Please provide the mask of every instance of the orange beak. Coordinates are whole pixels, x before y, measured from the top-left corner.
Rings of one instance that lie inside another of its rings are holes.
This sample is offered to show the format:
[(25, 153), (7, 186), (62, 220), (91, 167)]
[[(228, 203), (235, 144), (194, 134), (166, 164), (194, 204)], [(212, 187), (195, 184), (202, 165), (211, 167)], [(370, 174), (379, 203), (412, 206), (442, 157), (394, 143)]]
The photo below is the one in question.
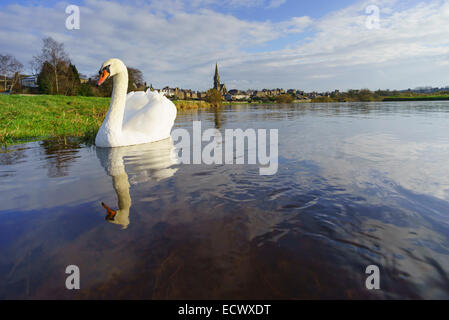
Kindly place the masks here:
[(117, 212), (108, 207), (105, 203), (101, 202), (102, 206), (106, 209), (107, 213), (106, 217), (104, 218), (107, 220), (114, 220), (114, 218)]
[(103, 70), (103, 72), (100, 77), (97, 84), (99, 87), (109, 76), (109, 72), (107, 70)]

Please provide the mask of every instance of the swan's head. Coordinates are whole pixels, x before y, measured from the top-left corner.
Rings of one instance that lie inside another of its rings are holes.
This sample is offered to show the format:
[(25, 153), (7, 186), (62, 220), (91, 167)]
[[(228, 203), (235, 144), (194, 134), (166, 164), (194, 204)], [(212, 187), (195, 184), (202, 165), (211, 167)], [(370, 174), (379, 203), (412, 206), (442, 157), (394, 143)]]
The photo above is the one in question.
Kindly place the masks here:
[(122, 226), (122, 229), (126, 229), (130, 223), (129, 218), (129, 209), (115, 211), (110, 208), (105, 204), (102, 201), (102, 205), (106, 210), (107, 214), (105, 218), (108, 222), (115, 224), (118, 224)]
[(109, 78), (114, 76), (119, 73), (127, 69), (125, 65), (121, 60), (114, 58), (110, 59), (109, 59), (103, 63), (101, 67), (99, 72), (99, 76), (100, 76), (97, 84), (100, 86), (101, 84)]

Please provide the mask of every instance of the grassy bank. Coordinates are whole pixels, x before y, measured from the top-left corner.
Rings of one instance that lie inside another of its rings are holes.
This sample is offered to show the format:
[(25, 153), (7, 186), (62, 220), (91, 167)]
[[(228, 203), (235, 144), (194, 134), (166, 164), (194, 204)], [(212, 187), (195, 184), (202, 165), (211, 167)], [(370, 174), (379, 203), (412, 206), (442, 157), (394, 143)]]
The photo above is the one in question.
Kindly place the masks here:
[[(29, 96), (13, 95), (0, 95), (0, 145), (9, 145), (24, 142), (40, 140), (50, 138), (65, 136), (72, 136), (79, 137), (84, 141), (93, 142), (97, 132), (103, 121), (109, 106), (110, 98), (90, 97), (74, 97), (50, 95)], [(178, 110), (189, 110), (201, 108), (210, 108), (211, 105), (203, 101), (175, 101)]]
[(440, 101), (449, 100), (449, 95), (436, 95), (434, 96), (416, 96), (406, 97), (402, 96), (394, 97), (389, 97), (382, 100), (384, 101), (392, 102), (397, 101)]
[(5, 145), (54, 137), (65, 136), (76, 136), (85, 139), (89, 139), (95, 136), (104, 118), (109, 106), (110, 98), (87, 97), (47, 96), (48, 95), (37, 96), (2, 95), (0, 98), (0, 144)]
[(210, 108), (213, 106), (207, 102), (203, 101), (189, 100), (175, 100), (177, 101), (173, 101), (178, 110), (186, 110), (203, 109)]

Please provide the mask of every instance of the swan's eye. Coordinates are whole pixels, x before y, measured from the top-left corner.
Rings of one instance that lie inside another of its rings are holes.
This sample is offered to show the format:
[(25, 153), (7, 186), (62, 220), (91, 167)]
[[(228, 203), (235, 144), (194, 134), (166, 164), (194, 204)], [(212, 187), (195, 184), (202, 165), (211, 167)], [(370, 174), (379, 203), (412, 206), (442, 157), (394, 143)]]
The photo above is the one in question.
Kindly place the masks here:
[(102, 67), (99, 71), (99, 75), (102, 75), (105, 70), (110, 74), (110, 65), (109, 65), (105, 67)]
[(99, 73), (99, 79), (97, 85), (100, 86), (110, 75), (109, 66), (102, 68)]

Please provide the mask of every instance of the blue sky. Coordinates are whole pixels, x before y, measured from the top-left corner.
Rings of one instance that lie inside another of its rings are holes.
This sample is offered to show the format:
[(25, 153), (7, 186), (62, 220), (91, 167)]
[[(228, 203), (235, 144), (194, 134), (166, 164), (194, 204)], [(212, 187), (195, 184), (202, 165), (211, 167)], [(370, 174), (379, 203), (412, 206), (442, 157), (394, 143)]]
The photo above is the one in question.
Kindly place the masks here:
[[(250, 1), (247, 5), (243, 4), (237, 4), (241, 1), (237, 1), (233, 4), (228, 2), (222, 4), (218, 1), (209, 5), (202, 4), (202, 8), (210, 8), (220, 12), (233, 14), (241, 19), (250, 20), (256, 20), (263, 21), (268, 19), (274, 21), (281, 21), (290, 16), (295, 15), (307, 15), (313, 17), (318, 17), (335, 10), (343, 8), (355, 1), (351, 0), (342, 0), (338, 1), (332, 0), (323, 0), (307, 1), (303, 0), (285, 1), (280, 0), (274, 7), (269, 7), (271, 1)], [(4, 7), (13, 4), (18, 4), (27, 6), (34, 5), (38, 5), (50, 7), (62, 1), (54, 0), (47, 0), (43, 1), (35, 0), (2, 0), (0, 7)], [(152, 1), (122, 1), (115, 2), (125, 3), (134, 3), (137, 5), (147, 2), (148, 3)], [(82, 0), (71, 0), (70, 4), (82, 5), (86, 2)], [(194, 1), (191, 1), (190, 7), (195, 9)]]
[[(449, 30), (449, 0), (408, 1), (398, 0), (342, 0), (338, 1), (318, 0), (312, 1), (278, 0), (159, 0), (105, 1), (101, 0), (63, 1), (3, 0), (0, 4), (0, 52), (13, 54), (26, 65), (31, 58), (40, 51), (42, 37), (51, 36), (64, 43), (71, 58), (80, 71), (88, 75), (95, 73), (103, 61), (111, 57), (121, 58), (127, 65), (141, 68), (147, 81), (157, 87), (168, 85), (203, 90), (210, 87), (215, 61), (219, 62), (221, 77), (228, 88), (255, 89), (278, 87), (323, 91), (337, 89), (363, 88), (378, 89), (394, 88), (401, 89), (426, 85), (443, 86), (449, 85), (449, 41), (445, 30)], [(66, 30), (65, 25), (65, 8), (69, 3), (79, 5), (81, 13), (81, 30)], [(379, 29), (368, 28), (366, 22), (369, 17), (366, 8), (373, 5), (379, 10)]]

